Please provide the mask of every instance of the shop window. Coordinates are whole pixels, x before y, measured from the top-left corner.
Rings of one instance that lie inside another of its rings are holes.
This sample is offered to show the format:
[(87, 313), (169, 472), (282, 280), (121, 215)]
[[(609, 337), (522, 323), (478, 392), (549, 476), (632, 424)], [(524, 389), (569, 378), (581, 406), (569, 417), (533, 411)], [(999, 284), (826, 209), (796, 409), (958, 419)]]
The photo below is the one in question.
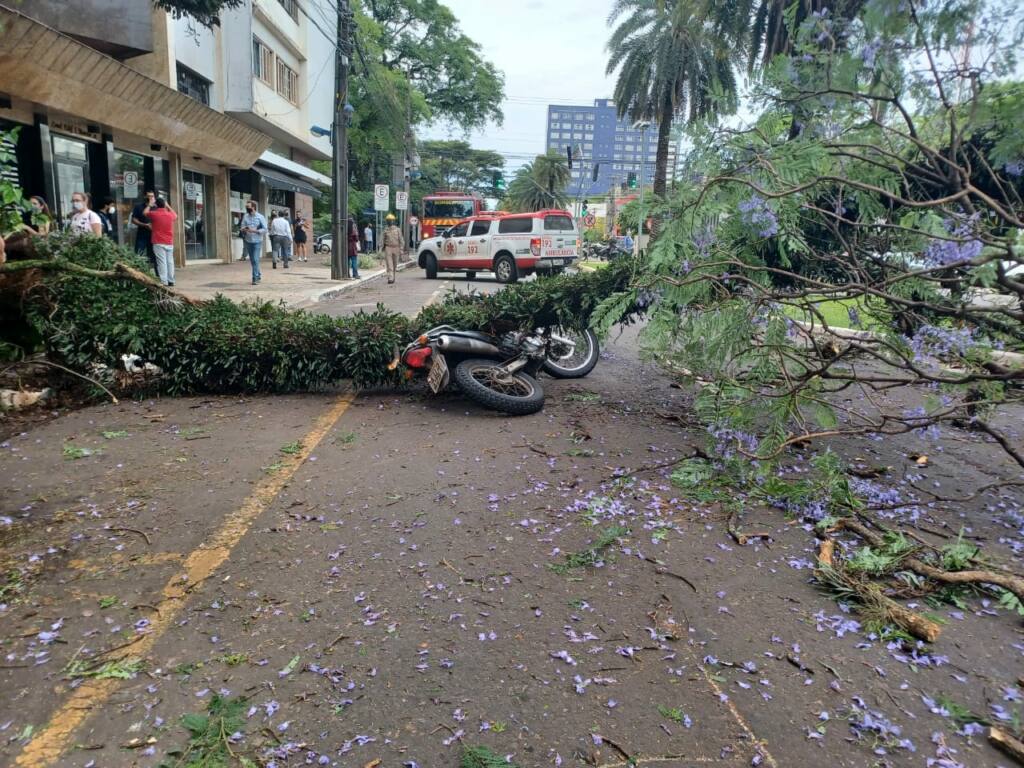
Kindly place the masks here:
[(177, 62), (177, 90), (182, 93), (205, 105), (210, 105), (209, 96), (210, 82), (198, 74)]
[(298, 87), (298, 73), (293, 70), (279, 58), (277, 60), (277, 92), (291, 103), (297, 105), (299, 100)]
[(274, 55), (270, 48), (265, 45), (257, 38), (253, 36), (253, 72), (258, 78), (267, 84), (273, 86), (273, 75)]

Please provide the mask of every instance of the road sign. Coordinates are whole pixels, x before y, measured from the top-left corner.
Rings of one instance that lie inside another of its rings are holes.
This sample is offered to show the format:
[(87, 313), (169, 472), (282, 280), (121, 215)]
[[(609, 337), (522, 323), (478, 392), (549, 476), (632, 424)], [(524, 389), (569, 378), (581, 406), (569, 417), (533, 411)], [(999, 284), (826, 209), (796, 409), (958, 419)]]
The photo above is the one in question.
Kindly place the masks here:
[(185, 198), (188, 200), (197, 200), (200, 192), (200, 184), (193, 182), (185, 182), (184, 185)]
[(134, 171), (126, 171), (123, 175), (123, 196), (126, 198), (134, 198), (138, 196), (138, 188), (139, 180), (138, 173)]
[(404, 211), (408, 209), (408, 194), (403, 191), (396, 191), (395, 200), (395, 208), (398, 210)]
[(374, 188), (374, 210), (379, 211), (385, 211), (389, 210), (390, 196), (390, 190), (388, 185), (384, 184), (377, 184)]
[(589, 228), (594, 227), (596, 220), (594, 214), (587, 214), (584, 218), (584, 222), (585, 226)]

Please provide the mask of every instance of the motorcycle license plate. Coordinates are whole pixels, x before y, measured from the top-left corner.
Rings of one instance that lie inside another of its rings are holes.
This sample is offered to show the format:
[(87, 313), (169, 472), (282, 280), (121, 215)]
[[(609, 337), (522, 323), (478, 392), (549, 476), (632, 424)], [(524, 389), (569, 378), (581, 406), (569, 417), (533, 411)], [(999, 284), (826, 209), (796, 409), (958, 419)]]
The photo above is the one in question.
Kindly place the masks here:
[(444, 356), (436, 352), (432, 357), (432, 364), (429, 372), (427, 381), (433, 393), (437, 394), (444, 386), (448, 378), (448, 367)]

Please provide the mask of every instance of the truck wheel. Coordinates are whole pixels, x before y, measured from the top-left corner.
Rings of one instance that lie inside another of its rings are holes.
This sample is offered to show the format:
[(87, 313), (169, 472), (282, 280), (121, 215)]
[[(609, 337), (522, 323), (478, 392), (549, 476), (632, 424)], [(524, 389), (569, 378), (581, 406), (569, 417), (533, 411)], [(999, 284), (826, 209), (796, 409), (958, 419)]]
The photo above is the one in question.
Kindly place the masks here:
[(517, 269), (514, 260), (509, 255), (503, 255), (498, 257), (495, 261), (493, 270), (497, 280), (502, 283), (510, 284), (515, 283), (518, 279)]
[(467, 280), (472, 280), (476, 279), (477, 275), (478, 274), (474, 271), (468, 271), (467, 270), (466, 275)]
[(432, 280), (437, 279), (437, 274), (438, 270), (437, 261), (433, 254), (427, 254), (425, 258), (425, 265), (426, 279)]

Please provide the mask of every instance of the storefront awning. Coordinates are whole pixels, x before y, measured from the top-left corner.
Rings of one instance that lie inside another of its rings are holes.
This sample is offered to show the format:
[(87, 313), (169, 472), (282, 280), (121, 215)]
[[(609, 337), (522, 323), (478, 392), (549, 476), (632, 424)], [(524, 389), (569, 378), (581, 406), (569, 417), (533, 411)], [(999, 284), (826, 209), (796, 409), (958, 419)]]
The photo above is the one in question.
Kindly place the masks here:
[(317, 188), (305, 181), (285, 174), (269, 168), (261, 164), (256, 164), (252, 168), (270, 188), (306, 194), (318, 199), (323, 195)]
[(292, 176), (296, 176), (310, 183), (329, 189), (333, 183), (331, 178), (308, 167), (268, 150), (263, 152), (258, 161), (261, 165), (266, 165)]
[(133, 134), (163, 145), (207, 158), (227, 166), (249, 168), (270, 145), (271, 138), (235, 119), (208, 107), (171, 87), (144, 75), (128, 66), (7, 6), (0, 3), (0, 89), (8, 95), (115, 130)]

